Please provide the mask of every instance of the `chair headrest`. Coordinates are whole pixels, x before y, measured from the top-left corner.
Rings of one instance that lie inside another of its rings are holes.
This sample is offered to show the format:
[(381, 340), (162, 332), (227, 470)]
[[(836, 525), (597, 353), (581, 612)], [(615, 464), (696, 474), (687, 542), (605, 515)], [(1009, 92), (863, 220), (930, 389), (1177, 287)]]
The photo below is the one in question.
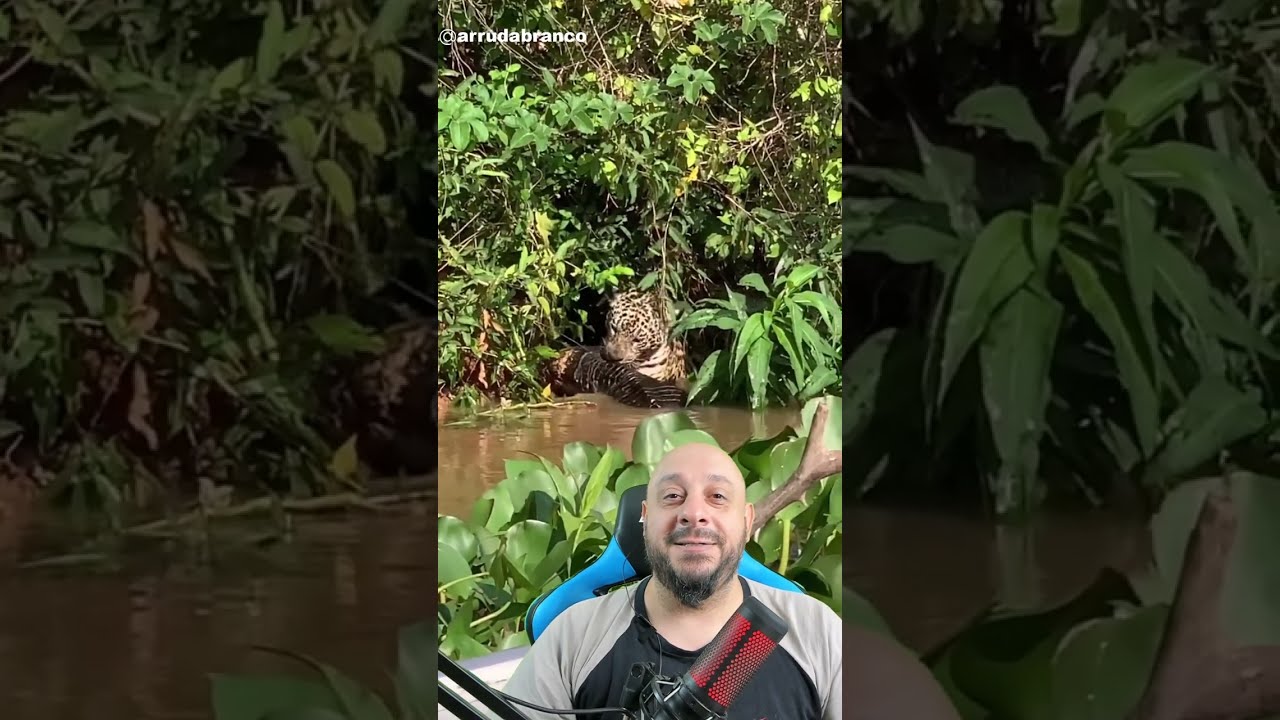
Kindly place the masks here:
[(644, 527), (642, 521), (642, 506), (646, 496), (647, 486), (641, 485), (626, 489), (619, 499), (612, 542), (616, 542), (638, 577), (648, 576), (651, 571), (646, 556), (644, 544)]
[[(619, 498), (613, 535), (600, 557), (557, 587), (539, 597), (530, 607), (526, 617), (526, 629), (533, 642), (556, 617), (576, 603), (604, 594), (618, 586), (640, 580), (652, 573), (644, 549), (644, 527), (641, 521), (642, 504), (646, 496), (647, 485), (629, 487)], [(803, 593), (803, 588), (764, 565), (745, 552), (739, 564), (738, 574), (750, 580), (782, 590)]]

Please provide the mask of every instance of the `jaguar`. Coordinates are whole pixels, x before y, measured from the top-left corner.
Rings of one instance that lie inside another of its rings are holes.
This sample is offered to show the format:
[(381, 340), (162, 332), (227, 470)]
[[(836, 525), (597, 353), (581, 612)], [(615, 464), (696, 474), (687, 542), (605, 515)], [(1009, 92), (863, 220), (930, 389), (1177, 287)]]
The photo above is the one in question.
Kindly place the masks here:
[(669, 304), (660, 293), (651, 291), (624, 291), (614, 295), (609, 304), (606, 317), (606, 335), (601, 351), (602, 358), (632, 368), (641, 375), (688, 390), (688, 374), (685, 345), (672, 336), (673, 319)]
[(603, 393), (623, 404), (635, 407), (662, 408), (683, 406), (687, 400), (687, 392), (677, 384), (664, 382), (641, 374), (627, 365), (605, 359), (600, 347), (576, 347), (561, 350), (549, 365), (547, 381), (553, 394), (565, 396), (587, 393)]

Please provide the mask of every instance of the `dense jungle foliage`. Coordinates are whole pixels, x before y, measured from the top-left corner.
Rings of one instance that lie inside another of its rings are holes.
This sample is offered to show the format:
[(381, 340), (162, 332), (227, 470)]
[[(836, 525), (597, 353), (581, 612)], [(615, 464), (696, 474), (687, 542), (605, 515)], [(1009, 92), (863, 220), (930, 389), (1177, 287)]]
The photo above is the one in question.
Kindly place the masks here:
[(622, 3), (443, 3), (441, 26), (454, 31), (514, 30), (586, 33), (586, 44), (442, 44), (439, 116), (440, 380), (444, 392), (466, 402), (484, 396), (524, 399), (540, 392), (539, 362), (567, 344), (598, 344), (603, 326), (603, 297), (617, 288), (661, 286), (686, 314), (681, 330), (716, 329), (693, 333), (700, 388), (694, 400), (775, 404), (840, 392), (841, 277), (838, 224), (839, 180), (838, 28), (834, 2), (712, 0), (698, 3), (636, 0)]
[(394, 347), (403, 328), (426, 328), (426, 230), (409, 222), (427, 209), (434, 149), (429, 134), (432, 59), (423, 56), (430, 18), (424, 3), (402, 0), (223, 2), (219, 0), (20, 0), (0, 4), (0, 434), (5, 458), (56, 484), (51, 494), (110, 512), (196, 481), (304, 491), (351, 474), (351, 452), (333, 454), (352, 433), (337, 392), (356, 368)]
[(946, 486), (979, 493), (1000, 514), (1021, 516), (1055, 493), (1096, 503), (1134, 493), (1151, 509), (1182, 477), (1236, 468), (1276, 475), (1280, 440), (1276, 398), (1280, 381), (1280, 214), (1275, 203), (1280, 160), (1274, 141), (1280, 117), (1279, 20), (1273, 4), (1156, 2), (1126, 5), (1037, 0), (968, 4), (858, 0), (845, 4), (844, 145), (844, 246), (850, 255), (849, 304), (858, 309), (845, 383), (849, 398), (850, 476), (866, 480), (851, 493), (917, 494)]

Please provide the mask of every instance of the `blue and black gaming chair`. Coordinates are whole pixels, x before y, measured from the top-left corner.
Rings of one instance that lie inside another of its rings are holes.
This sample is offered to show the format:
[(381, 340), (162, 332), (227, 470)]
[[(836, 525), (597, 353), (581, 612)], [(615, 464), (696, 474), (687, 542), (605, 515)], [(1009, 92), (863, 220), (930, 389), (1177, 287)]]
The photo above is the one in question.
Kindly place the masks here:
[[(641, 506), (646, 494), (646, 485), (628, 488), (619, 499), (615, 527), (612, 538), (599, 558), (559, 586), (539, 597), (531, 606), (526, 617), (526, 625), (531, 641), (535, 641), (556, 617), (574, 604), (595, 596), (602, 596), (613, 588), (639, 580), (649, 575), (651, 570), (645, 557)], [(737, 573), (746, 578), (781, 590), (804, 593), (801, 586), (775, 572), (744, 552)]]

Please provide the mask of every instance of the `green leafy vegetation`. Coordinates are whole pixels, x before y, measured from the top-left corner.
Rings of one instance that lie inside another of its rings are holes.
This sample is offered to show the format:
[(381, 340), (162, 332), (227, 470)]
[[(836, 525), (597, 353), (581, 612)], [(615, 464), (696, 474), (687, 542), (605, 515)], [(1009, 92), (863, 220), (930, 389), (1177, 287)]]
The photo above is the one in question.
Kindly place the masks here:
[[(446, 4), (441, 13), (445, 28), (585, 32), (587, 44), (505, 45), (458, 44), (439, 48), (450, 69), (442, 71), (439, 119), (440, 195), (440, 384), (462, 402), (489, 396), (528, 400), (542, 389), (537, 364), (567, 344), (598, 342), (604, 321), (600, 297), (618, 288), (662, 286), (679, 307), (726, 296), (726, 289), (810, 263), (822, 271), (820, 307), (841, 306), (838, 224), (838, 30), (832, 3), (710, 2), (687, 5), (639, 0), (578, 7), (555, 3), (535, 7), (522, 3)], [(738, 402), (840, 392), (838, 369), (822, 349), (807, 344), (774, 353), (767, 342), (738, 342), (732, 332), (697, 336), (701, 358), (721, 345), (736, 344), (770, 374), (746, 383), (733, 373), (704, 366), (709, 399)], [(800, 297), (786, 307), (803, 329), (821, 317)], [(822, 382), (797, 382), (794, 376), (824, 367)]]
[(393, 344), (394, 326), (425, 322), (426, 295), (411, 279), (424, 269), (425, 241), (409, 230), (408, 213), (430, 152), (422, 128), (429, 117), (413, 109), (427, 98), (428, 61), (414, 49), (424, 46), (429, 15), (415, 2), (196, 2), (15, 2), (0, 6), (0, 43), (7, 57), (0, 67), (0, 438), (22, 463), (56, 478), (49, 494), (120, 521), (119, 515), (177, 488), (193, 491), (196, 479), (306, 494), (332, 486), (339, 479), (329, 466), (335, 449), (347, 435), (340, 400), (320, 388), (343, 387), (357, 366)]
[[(507, 460), (507, 476), (478, 499), (470, 518), (439, 517), (439, 640), (441, 649), (453, 658), (466, 659), (529, 643), (523, 621), (531, 603), (597, 558), (613, 535), (619, 496), (628, 488), (647, 483), (654, 466), (670, 449), (691, 442), (718, 443), (681, 411), (647, 417), (637, 428), (631, 443), (631, 462), (618, 449), (577, 442), (566, 444), (561, 464), (542, 457)], [(756, 538), (748, 541), (747, 552), (800, 585), (838, 611), (842, 608), (842, 478), (838, 474), (821, 481), (802, 502), (787, 506), (767, 523)], [(758, 502), (789, 479), (798, 467), (808, 436), (790, 428), (772, 438), (752, 440), (729, 453), (744, 471), (749, 502)], [(864, 602), (855, 617), (883, 629), (878, 616)], [(833, 403), (832, 422), (839, 422), (839, 398), (829, 397), (810, 400), (809, 411), (821, 400)]]
[[(934, 79), (953, 88), (936, 112), (910, 113), (896, 139), (916, 157), (865, 149), (846, 167), (845, 244), (855, 264), (879, 256), (912, 269), (894, 294), (927, 298), (902, 320), (881, 319), (854, 344), (856, 374), (848, 379), (871, 413), (851, 437), (864, 492), (904, 477), (974, 480), (997, 514), (1025, 517), (1053, 490), (1093, 502), (1136, 488), (1151, 509), (1182, 477), (1235, 466), (1264, 472), (1275, 465), (1278, 430), (1276, 383), (1280, 378), (1280, 253), (1274, 240), (1280, 221), (1275, 199), (1276, 155), (1267, 137), (1280, 107), (1264, 101), (1275, 71), (1248, 60), (1273, 42), (1266, 17), (1229, 2), (1209, 11), (1178, 7), (1170, 25), (1144, 26), (1129, 10), (1055, 2), (1053, 11), (1037, 10), (1038, 23), (994, 26), (992, 18), (957, 17), (956, 33), (982, 27), (1000, 37), (1006, 63), (1031, 63), (1005, 78), (972, 77), (952, 69), (993, 42), (989, 35), (936, 47), (916, 14), (889, 13), (894, 39), (878, 51), (893, 55), (927, 45), (946, 57)], [(1206, 48), (1177, 33), (1196, 17), (1210, 24), (1215, 42)], [(854, 96), (876, 83), (856, 72), (847, 78)], [(894, 71), (900, 79), (933, 71), (909, 66)], [(1247, 49), (1235, 42), (1258, 37)]]
[[(844, 367), (850, 477), (865, 478), (854, 496), (926, 496), (957, 488), (978, 496), (1004, 520), (1027, 519), (1046, 499), (1066, 497), (1095, 504), (1136, 495), (1149, 514), (1156, 564), (1146, 572), (1106, 571), (1072, 600), (1054, 608), (994, 608), (926, 658), (966, 720), (1055, 720), (1059, 718), (1270, 717), (1280, 710), (1246, 700), (1275, 690), (1257, 671), (1280, 643), (1274, 625), (1277, 599), (1273, 563), (1258, 556), (1280, 519), (1280, 426), (1276, 390), (1280, 374), (1280, 272), (1277, 150), (1272, 139), (1280, 114), (1274, 9), (1251, 3), (1143, 5), (999, 2), (938, 12), (930, 3), (855, 0), (844, 5), (846, 47), (844, 241), (850, 263), (852, 304), (870, 306)], [(1204, 498), (1225, 477), (1220, 499)]]
[[(1199, 479), (1179, 484), (1150, 523), (1155, 566), (1128, 574), (1107, 570), (1079, 595), (1057, 607), (1035, 611), (992, 608), (927, 658), (967, 720), (1002, 718), (1017, 720), (1084, 718), (1132, 718), (1149, 687), (1155, 685), (1164, 707), (1173, 708), (1185, 702), (1206, 703), (1229, 718), (1272, 717), (1235, 710), (1241, 675), (1248, 684), (1251, 671), (1231, 659), (1232, 654), (1247, 655), (1241, 648), (1280, 648), (1280, 629), (1274, 609), (1280, 601), (1280, 574), (1265, 556), (1275, 545), (1280, 507), (1280, 478), (1241, 473), (1230, 477), (1226, 494), (1238, 518), (1229, 552), (1215, 559), (1207, 577), (1215, 596), (1207, 597), (1192, 591), (1178, 600), (1191, 609), (1178, 631), (1191, 633), (1193, 645), (1179, 644), (1169, 635), (1176, 590), (1182, 584), (1193, 588), (1184, 560), (1194, 527), (1217, 478)], [(1172, 645), (1166, 663), (1206, 669), (1194, 692), (1171, 685), (1154, 671), (1164, 643)], [(1218, 677), (1233, 678), (1221, 684)]]
[(214, 675), (211, 680), (213, 720), (262, 720), (266, 718), (287, 718), (323, 720), (425, 720), (429, 717), (437, 717), (436, 648), (426, 623), (407, 626), (400, 631), (397, 668), (393, 676), (394, 701), (387, 700), (328, 664), (284, 650), (266, 648), (262, 650), (292, 658), (312, 670), (312, 677), (296, 675)]
[(815, 282), (822, 269), (806, 262), (792, 267), (767, 286), (760, 274), (752, 273), (741, 279), (740, 285), (763, 294), (769, 300), (768, 305), (752, 313), (746, 295), (730, 290), (728, 299), (708, 298), (676, 325), (677, 332), (709, 327), (730, 331), (733, 338), (731, 348), (713, 350), (697, 373), (690, 401), (740, 401), (744, 393), (751, 408), (808, 400), (830, 390), (838, 391), (841, 378), (839, 371), (843, 314), (825, 277)]

